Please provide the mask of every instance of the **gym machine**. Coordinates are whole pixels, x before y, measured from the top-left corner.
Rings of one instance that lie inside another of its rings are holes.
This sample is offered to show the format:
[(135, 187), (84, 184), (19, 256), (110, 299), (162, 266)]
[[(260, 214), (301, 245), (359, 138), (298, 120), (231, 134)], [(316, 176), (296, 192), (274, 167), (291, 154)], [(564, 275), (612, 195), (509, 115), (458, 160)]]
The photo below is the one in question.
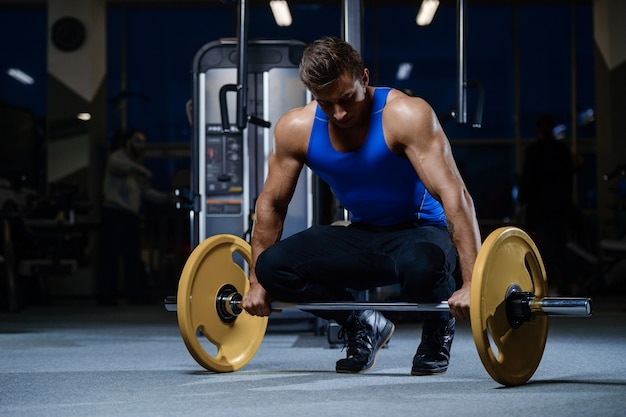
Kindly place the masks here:
[[(191, 243), (193, 248), (206, 238), (215, 234), (228, 233), (244, 237), (250, 233), (256, 196), (260, 193), (267, 173), (267, 159), (273, 149), (273, 126), (282, 114), (295, 107), (303, 106), (309, 100), (307, 92), (299, 79), (297, 66), (305, 45), (297, 41), (260, 40), (248, 42), (247, 70), (244, 75), (246, 88), (237, 83), (239, 53), (237, 39), (222, 39), (204, 44), (193, 58), (193, 112), (192, 179), (189, 200), (193, 201), (191, 216)], [(285, 223), (284, 236), (288, 236), (306, 228), (313, 223), (311, 172), (306, 168), (301, 174)], [(238, 103), (244, 95), (244, 107), (252, 115), (242, 115)]]

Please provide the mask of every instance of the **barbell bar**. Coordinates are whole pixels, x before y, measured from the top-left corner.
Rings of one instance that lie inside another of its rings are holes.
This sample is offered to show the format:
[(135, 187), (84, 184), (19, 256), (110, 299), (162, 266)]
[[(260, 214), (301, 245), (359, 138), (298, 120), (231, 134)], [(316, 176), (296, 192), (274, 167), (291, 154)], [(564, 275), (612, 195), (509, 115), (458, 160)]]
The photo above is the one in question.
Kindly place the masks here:
[[(510, 322), (533, 320), (536, 314), (552, 316), (573, 317), (587, 317), (592, 315), (592, 299), (580, 297), (569, 298), (565, 297), (546, 297), (542, 299), (536, 299), (531, 293), (515, 291), (513, 290), (506, 299), (507, 305), (507, 315)], [(314, 302), (302, 303), (275, 301), (270, 304), (274, 312), (286, 310), (315, 311), (336, 311), (340, 310), (349, 311), (372, 310), (398, 312), (418, 312), (449, 311), (449, 305), (447, 301), (437, 303), (383, 302)], [(238, 292), (227, 289), (219, 294), (216, 299), (217, 310), (222, 320), (227, 321), (243, 312), (242, 303), (242, 296)], [(165, 302), (165, 306), (168, 311), (176, 312), (176, 298), (168, 297)]]
[[(521, 385), (531, 378), (540, 362), (546, 342), (549, 316), (586, 317), (592, 314), (592, 300), (588, 298), (546, 297), (547, 283), (544, 264), (533, 241), (523, 230), (515, 227), (503, 227), (492, 232), (483, 243), (476, 260), (473, 274), (470, 299), (470, 322), (477, 351), (485, 369), (495, 381), (508, 386)], [(268, 318), (249, 315), (241, 306), (242, 297), (249, 289), (248, 278), (240, 264), (252, 262), (250, 245), (238, 236), (224, 234), (210, 237), (197, 246), (189, 257), (181, 274), (177, 296), (166, 298), (165, 306), (168, 311), (176, 311), (181, 335), (191, 355), (202, 367), (215, 372), (230, 372), (240, 369), (250, 361), (260, 346), (267, 327)], [(329, 302), (299, 303), (276, 301), (271, 304), (273, 310), (299, 310), (306, 311), (335, 310), (424, 311), (449, 311), (448, 302), (430, 303)], [(205, 348), (207, 340), (212, 345), (210, 350)]]
[[(337, 310), (369, 310), (403, 312), (449, 311), (449, 306), (446, 300), (439, 303), (425, 303), (389, 302), (345, 302), (341, 303), (331, 302), (304, 303), (272, 302), (271, 307), (273, 311), (292, 310), (312, 311)], [(541, 300), (530, 299), (530, 309), (533, 313), (551, 316), (586, 317), (592, 315), (592, 300), (588, 298), (577, 298), (547, 297)], [(176, 301), (170, 298), (165, 301), (167, 311), (176, 312)], [(240, 309), (241, 301), (230, 299), (231, 309), (235, 310)], [(235, 312), (235, 316), (241, 312)]]

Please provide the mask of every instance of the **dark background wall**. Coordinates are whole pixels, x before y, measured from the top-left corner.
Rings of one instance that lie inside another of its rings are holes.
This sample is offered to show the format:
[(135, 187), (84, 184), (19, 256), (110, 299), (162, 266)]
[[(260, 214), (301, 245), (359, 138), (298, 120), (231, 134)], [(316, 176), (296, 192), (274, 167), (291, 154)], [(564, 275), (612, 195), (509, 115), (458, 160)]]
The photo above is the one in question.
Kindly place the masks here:
[[(591, 4), (505, 5), (473, 5), (470, 1), (468, 9), (467, 63), (469, 80), (480, 80), (485, 89), (484, 116), (480, 130), (450, 121), (443, 124), (453, 144), (459, 165), (475, 197), (480, 218), (500, 220), (515, 215), (514, 193), (521, 149), (534, 134), (534, 121), (540, 113), (551, 113), (565, 126), (567, 138), (572, 138), (572, 88), (575, 88), (576, 112), (581, 114), (594, 107), (593, 21)], [(195, 53), (203, 44), (216, 39), (236, 36), (236, 8), (216, 1), (154, 4), (124, 6), (123, 2), (111, 3), (106, 11), (107, 45), (107, 98), (108, 136), (121, 127), (139, 127), (146, 130), (151, 144), (188, 145), (191, 137), (185, 106), (191, 95), (190, 63)], [(372, 84), (409, 89), (428, 100), (438, 114), (444, 115), (455, 107), (456, 29), (454, 4), (442, 4), (431, 26), (419, 27), (414, 23), (418, 5), (402, 6), (367, 5), (364, 9), (364, 58), (372, 72)], [(45, 6), (3, 6), (0, 10), (0, 33), (2, 37), (0, 60), (0, 100), (11, 105), (29, 109), (40, 119), (46, 118), (46, 82), (47, 12)], [(268, 6), (250, 7), (250, 39), (261, 38), (297, 39), (309, 42), (323, 35), (341, 36), (341, 12), (339, 4), (301, 5), (291, 2), (294, 24), (286, 29), (276, 26)], [(576, 135), (584, 162), (578, 181), (578, 203), (586, 209), (595, 206), (595, 165), (593, 124), (578, 123)], [(155, 186), (169, 188), (174, 174), (190, 164), (185, 157), (149, 159), (148, 164), (155, 172)], [(33, 85), (21, 85), (6, 75), (8, 67), (20, 67), (36, 78)], [(407, 80), (396, 80), (397, 65), (405, 62), (414, 64), (411, 74)], [(469, 90), (468, 117), (472, 121), (476, 110), (476, 91)]]
[[(63, 247), (68, 256), (79, 260), (76, 274), (49, 279), (52, 295), (88, 295), (94, 293), (93, 274), (95, 264), (100, 188), (105, 159), (120, 128), (143, 128), (148, 134), (147, 166), (154, 173), (153, 184), (162, 191), (187, 186), (190, 178), (192, 132), (186, 108), (192, 96), (192, 62), (195, 54), (208, 42), (237, 36), (237, 12), (234, 0), (0, 0), (0, 173), (8, 167), (36, 167), (26, 182), (16, 176), (17, 188), (39, 187), (37, 209), (25, 213), (32, 218), (53, 218), (74, 203), (78, 210), (76, 226), (84, 231)], [(525, 149), (534, 137), (534, 122), (541, 113), (552, 113), (563, 129), (565, 141), (576, 154), (578, 162), (575, 202), (578, 212), (576, 240), (589, 252), (599, 253), (600, 239), (622, 237), (626, 231), (626, 178), (618, 175), (609, 182), (601, 177), (624, 161), (626, 64), (621, 41), (626, 10), (621, 0), (466, 0), (468, 11), (467, 52), (467, 79), (482, 84), (485, 96), (481, 129), (470, 126), (477, 113), (477, 88), (468, 89), (468, 124), (459, 125), (453, 120), (442, 122), (461, 172), (474, 198), (483, 235), (504, 224), (523, 225), (516, 193)], [(456, 106), (457, 33), (456, 0), (443, 0), (431, 26), (419, 27), (414, 23), (420, 1), (364, 0), (362, 52), (375, 85), (408, 89), (427, 100), (443, 120)], [(190, 249), (188, 216), (186, 212), (147, 207), (142, 218), (143, 257), (148, 285), (161, 296), (171, 294)], [(285, 28), (276, 26), (266, 0), (249, 0), (249, 39), (292, 39), (309, 42), (326, 35), (342, 36), (342, 0), (315, 0), (289, 1), (294, 25)], [(84, 21), (99, 27), (86, 27), (92, 43), (67, 56), (50, 44), (50, 23), (81, 5)], [(80, 168), (63, 178), (46, 176), (49, 160), (62, 167), (80, 162)], [(20, 68), (35, 78), (32, 85), (20, 84), (6, 74), (9, 68)], [(71, 82), (86, 84), (80, 75), (90, 75), (92, 99), (78, 94)], [(84, 105), (97, 117), (86, 123), (75, 120), (74, 114)], [(396, 76), (400, 64), (412, 64), (409, 78), (401, 80)], [(7, 183), (0, 178), (0, 206), (6, 201)], [(51, 53), (65, 78), (60, 80), (51, 68)], [(19, 120), (36, 121), (29, 129), (13, 129)], [(102, 52), (106, 54), (104, 81), (98, 79)], [(32, 145), (39, 145), (24, 161), (17, 157)], [(576, 274), (588, 275), (587, 271), (576, 262), (570, 266)], [(66, 144), (79, 144), (75, 153)]]

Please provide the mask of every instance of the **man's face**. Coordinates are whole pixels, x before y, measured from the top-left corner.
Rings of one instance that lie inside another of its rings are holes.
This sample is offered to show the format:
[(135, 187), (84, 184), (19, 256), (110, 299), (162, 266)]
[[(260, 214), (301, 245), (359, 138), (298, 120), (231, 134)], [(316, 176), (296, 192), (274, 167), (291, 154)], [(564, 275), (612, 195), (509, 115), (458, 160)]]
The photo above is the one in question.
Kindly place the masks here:
[(128, 147), (129, 151), (134, 158), (138, 159), (142, 158), (145, 152), (146, 146), (146, 136), (142, 133), (136, 133), (128, 140)]
[(368, 73), (365, 69), (361, 79), (354, 79), (350, 73), (346, 72), (338, 79), (333, 83), (325, 87), (312, 91), (315, 98), (322, 111), (328, 116), (330, 121), (339, 128), (349, 128), (354, 126), (361, 118), (361, 104), (364, 100), (366, 96), (366, 89), (368, 81)]

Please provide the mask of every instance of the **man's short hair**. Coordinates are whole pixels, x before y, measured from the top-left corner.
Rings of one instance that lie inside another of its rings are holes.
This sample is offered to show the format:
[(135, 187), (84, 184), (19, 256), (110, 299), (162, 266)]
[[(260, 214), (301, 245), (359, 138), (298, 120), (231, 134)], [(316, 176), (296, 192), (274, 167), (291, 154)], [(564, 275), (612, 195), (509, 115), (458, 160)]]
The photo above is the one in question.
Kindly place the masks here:
[(355, 79), (359, 79), (363, 73), (364, 69), (363, 59), (357, 50), (347, 42), (341, 39), (334, 37), (325, 37), (315, 41), (305, 49), (299, 68), (301, 80), (309, 90), (313, 90), (325, 87), (331, 84), (341, 77), (346, 71), (352, 74)]

